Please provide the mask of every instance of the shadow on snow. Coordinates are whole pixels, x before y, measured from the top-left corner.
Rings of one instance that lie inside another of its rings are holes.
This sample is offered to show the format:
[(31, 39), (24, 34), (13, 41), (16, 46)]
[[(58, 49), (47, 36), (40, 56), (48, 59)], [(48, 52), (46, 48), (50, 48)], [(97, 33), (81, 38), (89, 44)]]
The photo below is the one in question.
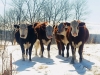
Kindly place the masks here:
[(33, 67), (36, 63), (37, 62), (27, 60), (23, 61), (22, 60), (23, 59), (18, 60), (15, 62), (12, 63), (17, 66), (17, 69), (15, 70), (19, 71), (23, 71), (28, 68)]

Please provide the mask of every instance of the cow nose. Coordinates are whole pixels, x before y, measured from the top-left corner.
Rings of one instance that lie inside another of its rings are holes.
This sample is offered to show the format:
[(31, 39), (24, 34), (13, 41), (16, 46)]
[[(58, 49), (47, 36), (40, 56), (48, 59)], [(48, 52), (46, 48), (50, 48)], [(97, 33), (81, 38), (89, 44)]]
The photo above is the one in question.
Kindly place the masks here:
[(50, 35), (46, 37), (49, 39), (54, 38), (52, 37), (54, 36)]
[(25, 37), (25, 35), (21, 35), (21, 37)]
[(77, 32), (76, 34), (74, 31), (73, 36), (77, 36)]

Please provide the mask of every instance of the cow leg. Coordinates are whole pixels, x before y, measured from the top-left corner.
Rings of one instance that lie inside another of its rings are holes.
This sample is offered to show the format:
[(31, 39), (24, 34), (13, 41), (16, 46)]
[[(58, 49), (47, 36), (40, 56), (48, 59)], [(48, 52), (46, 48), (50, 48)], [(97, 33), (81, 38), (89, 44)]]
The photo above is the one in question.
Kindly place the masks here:
[(37, 51), (40, 46), (40, 44), (39, 40), (35, 40), (37, 41), (34, 43), (35, 53), (36, 57), (37, 55)]
[(83, 50), (83, 46), (82, 44), (79, 48), (78, 52), (80, 57), (79, 60), (80, 64), (82, 62), (82, 58), (83, 58), (82, 54)]
[(67, 57), (69, 57), (69, 42), (66, 47), (67, 51)]
[(26, 49), (26, 57), (28, 60), (28, 49)]
[(62, 46), (62, 57), (64, 57), (64, 52), (65, 48), (63, 43), (61, 44)]
[(40, 42), (41, 48), (41, 57), (43, 57), (44, 47), (42, 42)]
[(75, 56), (76, 52), (76, 48), (72, 47), (71, 46), (72, 50), (72, 58), (71, 63), (74, 64), (74, 60), (76, 59), (76, 54)]
[(59, 42), (57, 42), (57, 46), (59, 51), (58, 52), (59, 55), (61, 55), (61, 43)]
[(22, 56), (23, 61), (25, 61), (25, 52), (23, 44), (22, 46), (21, 44)]
[(29, 48), (29, 61), (31, 61), (31, 57), (33, 45), (32, 43), (31, 46)]
[(50, 48), (51, 42), (50, 42), (47, 47), (48, 53), (48, 58), (50, 58)]

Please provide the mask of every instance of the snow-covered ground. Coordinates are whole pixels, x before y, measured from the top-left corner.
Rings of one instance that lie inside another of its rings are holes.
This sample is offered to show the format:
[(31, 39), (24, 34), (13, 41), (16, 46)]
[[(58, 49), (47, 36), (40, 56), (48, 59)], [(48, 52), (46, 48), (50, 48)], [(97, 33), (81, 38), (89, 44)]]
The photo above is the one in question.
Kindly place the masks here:
[[(77, 59), (75, 63), (76, 64), (70, 64), (72, 53), (71, 55), (71, 50), (70, 53), (70, 57), (68, 58), (66, 58), (66, 49), (65, 52), (65, 57), (63, 57), (59, 55), (58, 54), (58, 50), (56, 44), (52, 45), (51, 46), (51, 50), (50, 52), (51, 58), (47, 58), (47, 50), (45, 45), (44, 57), (42, 59), (40, 56), (36, 56), (34, 55), (35, 51), (34, 53), (34, 47), (33, 49), (32, 56), (32, 60), (31, 62), (27, 60), (26, 61), (22, 61), (21, 56), (22, 58), (21, 53), (21, 51), (19, 45), (12, 46), (12, 45), (7, 47), (7, 51), (10, 53), (6, 54), (7, 55), (11, 53), (12, 53), (13, 67), (13, 71), (15, 71), (17, 72), (13, 74), (16, 75), (14, 74), (19, 75), (100, 75), (100, 44), (85, 44), (84, 47), (83, 52), (83, 56), (84, 58), (82, 63), (80, 63), (78, 62), (79, 56), (77, 51), (76, 54), (76, 58), (77, 56), (76, 60)], [(100, 28), (99, 30), (100, 26), (98, 25), (87, 25), (87, 26), (89, 30), (90, 34), (96, 34), (100, 35)], [(1, 68), (2, 62), (0, 59), (0, 72), (2, 68), (2, 66)], [(99, 38), (98, 41), (100, 40)]]
[[(32, 60), (31, 62), (27, 60), (26, 61), (22, 61), (21, 56), (21, 51), (19, 45), (11, 46), (7, 47), (7, 51), (8, 49), (9, 53), (12, 53), (13, 61), (13, 67), (17, 72), (17, 74), (15, 75), (100, 75), (100, 44), (85, 44), (84, 48), (83, 55), (84, 58), (82, 63), (79, 63), (78, 60), (79, 56), (77, 51), (76, 53), (77, 59), (75, 63), (76, 64), (70, 64), (71, 58), (72, 54), (71, 56), (71, 50), (70, 52), (70, 56), (69, 58), (63, 57), (59, 55), (58, 54), (58, 50), (56, 44), (52, 45), (51, 44), (51, 48), (50, 55), (51, 53), (51, 58), (47, 58), (47, 54), (46, 45), (45, 47), (44, 56), (42, 59), (40, 56), (36, 56), (34, 55), (35, 51), (34, 53), (34, 47), (33, 49), (32, 56)], [(65, 51), (65, 57), (66, 55), (66, 49)]]

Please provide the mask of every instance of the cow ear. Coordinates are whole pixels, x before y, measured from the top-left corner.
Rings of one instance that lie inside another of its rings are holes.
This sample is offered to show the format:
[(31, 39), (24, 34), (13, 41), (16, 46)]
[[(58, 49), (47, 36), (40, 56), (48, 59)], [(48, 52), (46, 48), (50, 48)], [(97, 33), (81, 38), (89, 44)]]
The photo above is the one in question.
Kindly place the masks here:
[(32, 25), (28, 25), (28, 28), (32, 28), (34, 26)]
[(62, 27), (67, 28), (67, 23), (61, 23), (65, 26)]
[(67, 22), (67, 26), (70, 26), (70, 23)]
[(19, 25), (14, 25), (15, 28), (19, 28)]
[(62, 23), (66, 26), (68, 24), (66, 23)]
[(53, 30), (55, 26), (56, 25), (53, 25)]
[(85, 24), (86, 23), (83, 22), (79, 23), (79, 26), (84, 26)]
[(38, 24), (38, 22), (37, 22), (33, 24), (33, 28), (37, 26)]

